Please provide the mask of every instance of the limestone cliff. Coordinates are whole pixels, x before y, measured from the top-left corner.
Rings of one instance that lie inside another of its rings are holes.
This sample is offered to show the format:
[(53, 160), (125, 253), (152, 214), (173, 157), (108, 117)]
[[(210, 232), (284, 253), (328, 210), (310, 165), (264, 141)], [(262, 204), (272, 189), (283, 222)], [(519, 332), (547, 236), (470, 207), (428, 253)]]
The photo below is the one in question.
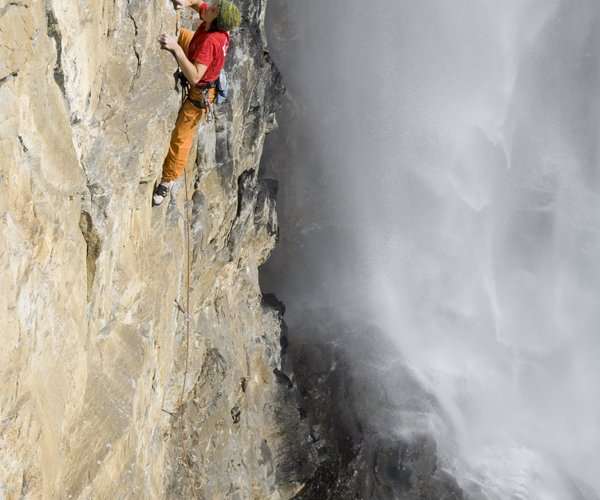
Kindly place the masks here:
[(173, 76), (176, 64), (172, 56), (158, 47), (157, 35), (191, 23), (189, 18), (178, 19), (169, 1), (143, 0), (5, 0), (0, 3), (0, 151), (2, 156), (0, 178), (0, 310), (4, 321), (0, 357), (0, 498), (286, 498), (292, 496), (312, 469), (314, 460), (304, 419), (299, 414), (294, 396), (274, 374), (280, 366), (281, 313), (261, 299), (256, 268), (266, 259), (277, 238), (273, 181), (258, 181), (258, 167), (265, 134), (272, 128), (280, 81), (266, 50), (262, 27), (265, 2), (242, 1), (243, 24), (233, 35), (228, 67), (232, 86), (230, 102), (218, 108), (213, 119), (202, 124), (198, 133), (199, 147), (169, 202), (152, 209), (151, 197), (180, 101)]

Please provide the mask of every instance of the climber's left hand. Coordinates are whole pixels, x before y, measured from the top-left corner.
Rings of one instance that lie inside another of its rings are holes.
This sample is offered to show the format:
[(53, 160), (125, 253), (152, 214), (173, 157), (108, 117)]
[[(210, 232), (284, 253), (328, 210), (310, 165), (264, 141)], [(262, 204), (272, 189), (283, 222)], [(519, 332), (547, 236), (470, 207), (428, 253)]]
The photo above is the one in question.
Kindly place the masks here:
[(162, 48), (175, 52), (179, 46), (177, 42), (178, 38), (176, 36), (163, 33), (163, 34), (159, 35), (158, 40)]

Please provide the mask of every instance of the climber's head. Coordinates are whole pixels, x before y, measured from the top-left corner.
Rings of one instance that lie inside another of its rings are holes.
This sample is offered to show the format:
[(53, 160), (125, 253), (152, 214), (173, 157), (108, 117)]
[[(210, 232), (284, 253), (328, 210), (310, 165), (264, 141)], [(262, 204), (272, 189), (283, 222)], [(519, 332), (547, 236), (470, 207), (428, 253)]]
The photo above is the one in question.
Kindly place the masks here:
[(218, 0), (208, 4), (206, 9), (202, 10), (200, 15), (202, 20), (204, 21), (206, 25), (212, 27), (210, 28), (215, 28), (216, 23), (215, 21), (218, 15)]
[(241, 15), (238, 7), (228, 0), (215, 0), (215, 5), (217, 8), (217, 15), (213, 27), (221, 31), (228, 31), (237, 27), (241, 21)]
[(238, 26), (241, 21), (241, 15), (238, 8), (231, 2), (227, 0), (215, 0), (207, 6), (207, 8), (202, 11), (201, 18), (203, 19), (210, 30), (228, 31)]

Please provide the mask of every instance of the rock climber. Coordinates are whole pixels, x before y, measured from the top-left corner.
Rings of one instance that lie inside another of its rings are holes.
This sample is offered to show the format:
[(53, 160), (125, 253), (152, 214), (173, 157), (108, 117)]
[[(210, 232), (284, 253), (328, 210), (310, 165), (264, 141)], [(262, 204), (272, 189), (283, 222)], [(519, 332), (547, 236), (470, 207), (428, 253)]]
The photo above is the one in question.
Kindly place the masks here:
[(176, 9), (191, 8), (198, 12), (201, 22), (195, 33), (186, 29), (181, 29), (178, 37), (173, 35), (162, 34), (157, 38), (162, 48), (171, 51), (177, 60), (180, 69), (190, 85), (188, 95), (181, 107), (171, 137), (169, 150), (163, 164), (161, 181), (155, 188), (153, 195), (153, 205), (160, 205), (167, 196), (175, 180), (183, 174), (192, 144), (196, 127), (210, 105), (215, 100), (216, 92), (215, 88), (221, 71), (224, 65), (230, 40), (228, 31), (238, 26), (241, 20), (239, 9), (228, 0), (213, 0), (212, 4), (200, 0), (172, 0)]

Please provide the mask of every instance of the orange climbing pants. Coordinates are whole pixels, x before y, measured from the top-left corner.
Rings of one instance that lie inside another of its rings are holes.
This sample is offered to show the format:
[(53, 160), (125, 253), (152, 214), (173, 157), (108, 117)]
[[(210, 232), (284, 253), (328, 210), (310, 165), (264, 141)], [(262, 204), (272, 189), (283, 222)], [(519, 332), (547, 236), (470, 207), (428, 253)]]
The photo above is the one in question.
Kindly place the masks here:
[[(194, 135), (197, 125), (204, 115), (206, 111), (197, 107), (189, 101), (190, 98), (196, 101), (203, 101), (204, 98), (201, 91), (190, 85), (189, 98), (184, 101), (179, 111), (175, 126), (172, 132), (169, 149), (168, 153), (164, 161), (161, 182), (166, 182), (178, 179), (183, 173), (188, 160), (190, 151), (194, 140)], [(190, 42), (194, 33), (186, 29), (181, 29), (178, 38), (178, 43), (182, 48), (187, 57)], [(210, 103), (214, 101), (216, 94), (215, 89), (213, 88), (208, 91)]]

